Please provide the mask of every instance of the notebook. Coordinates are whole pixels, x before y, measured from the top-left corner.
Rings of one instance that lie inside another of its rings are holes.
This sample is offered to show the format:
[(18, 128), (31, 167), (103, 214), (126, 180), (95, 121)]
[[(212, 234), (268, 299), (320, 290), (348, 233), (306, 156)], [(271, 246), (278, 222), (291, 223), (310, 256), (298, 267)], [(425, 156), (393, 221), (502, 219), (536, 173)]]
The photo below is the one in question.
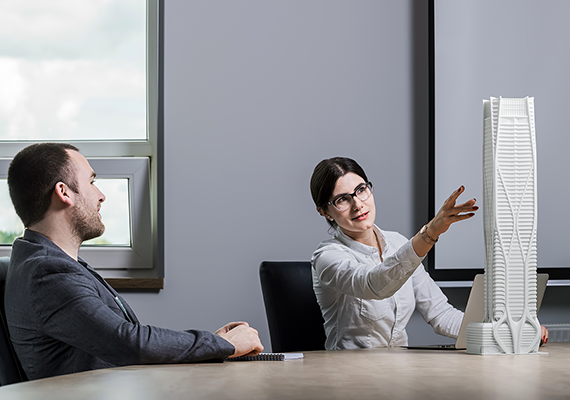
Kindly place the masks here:
[(297, 359), (303, 359), (303, 353), (261, 353), (254, 356), (241, 356), (232, 358), (228, 358), (227, 361), (283, 361)]
[[(402, 346), (409, 349), (442, 350), (466, 350), (466, 334), (467, 326), (472, 322), (482, 322), (484, 318), (484, 274), (477, 274), (475, 278), (471, 289), (460, 330), (455, 344), (425, 345), (427, 346)], [(546, 287), (549, 275), (547, 274), (537, 274), (537, 313), (540, 308)]]

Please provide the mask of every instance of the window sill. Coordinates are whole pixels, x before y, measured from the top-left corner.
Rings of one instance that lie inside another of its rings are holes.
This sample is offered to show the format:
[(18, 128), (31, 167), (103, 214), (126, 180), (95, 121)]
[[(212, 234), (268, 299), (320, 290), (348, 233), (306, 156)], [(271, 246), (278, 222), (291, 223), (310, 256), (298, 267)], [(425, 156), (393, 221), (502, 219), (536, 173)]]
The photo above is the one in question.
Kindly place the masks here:
[(116, 290), (121, 290), (125, 289), (134, 290), (160, 290), (164, 288), (164, 278), (105, 278), (106, 282), (112, 287)]

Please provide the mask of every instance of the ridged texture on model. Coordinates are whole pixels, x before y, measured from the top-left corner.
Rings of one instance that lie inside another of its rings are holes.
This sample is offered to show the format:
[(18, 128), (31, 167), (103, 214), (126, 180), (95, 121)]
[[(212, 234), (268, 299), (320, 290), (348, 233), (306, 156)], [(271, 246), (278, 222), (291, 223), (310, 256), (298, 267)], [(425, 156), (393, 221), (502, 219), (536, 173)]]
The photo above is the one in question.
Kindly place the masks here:
[(536, 314), (537, 293), (536, 266), (537, 199), (536, 184), (536, 145), (534, 125), (534, 98), (521, 99), (492, 98), (484, 101), (483, 180), (483, 207), (485, 250), (485, 318), (482, 324), (473, 324), (468, 331), (468, 352), (479, 354), (509, 353), (522, 354), (537, 352), (540, 339), (540, 327)]

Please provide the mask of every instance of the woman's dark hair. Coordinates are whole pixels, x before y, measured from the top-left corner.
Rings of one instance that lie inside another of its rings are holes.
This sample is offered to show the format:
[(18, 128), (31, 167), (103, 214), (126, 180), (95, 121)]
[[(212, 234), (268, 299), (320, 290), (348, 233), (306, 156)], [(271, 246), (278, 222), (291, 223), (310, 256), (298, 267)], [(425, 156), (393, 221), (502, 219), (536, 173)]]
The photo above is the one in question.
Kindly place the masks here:
[(74, 173), (67, 150), (80, 151), (75, 146), (63, 143), (38, 143), (25, 148), (16, 155), (10, 164), (7, 178), (10, 196), (16, 212), (26, 228), (43, 219), (51, 203), (51, 197), (57, 183), (62, 182), (66, 183), (74, 192), (78, 191)]
[[(337, 157), (323, 160), (316, 166), (313, 172), (310, 183), (311, 194), (317, 209), (321, 209), (326, 210), (327, 204), (331, 199), (337, 180), (348, 173), (351, 172), (356, 174), (363, 178), (365, 182), (369, 182), (366, 174), (360, 165), (355, 161), (349, 158), (341, 157)], [(335, 222), (327, 219), (327, 221), (334, 229), (337, 226)]]

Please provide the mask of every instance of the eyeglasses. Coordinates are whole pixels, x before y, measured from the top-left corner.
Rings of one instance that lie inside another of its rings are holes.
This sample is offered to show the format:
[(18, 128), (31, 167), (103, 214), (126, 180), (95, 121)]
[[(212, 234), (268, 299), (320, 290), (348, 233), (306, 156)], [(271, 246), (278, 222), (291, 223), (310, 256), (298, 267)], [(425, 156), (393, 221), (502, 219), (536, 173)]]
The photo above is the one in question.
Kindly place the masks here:
[(373, 190), (373, 186), (371, 182), (366, 182), (368, 183), (363, 183), (357, 186), (354, 192), (352, 193), (341, 194), (337, 196), (331, 201), (326, 204), (328, 205), (332, 205), (339, 211), (344, 211), (350, 208), (352, 204), (354, 197), (357, 197), (360, 201), (364, 201), (368, 199), (372, 194)]

